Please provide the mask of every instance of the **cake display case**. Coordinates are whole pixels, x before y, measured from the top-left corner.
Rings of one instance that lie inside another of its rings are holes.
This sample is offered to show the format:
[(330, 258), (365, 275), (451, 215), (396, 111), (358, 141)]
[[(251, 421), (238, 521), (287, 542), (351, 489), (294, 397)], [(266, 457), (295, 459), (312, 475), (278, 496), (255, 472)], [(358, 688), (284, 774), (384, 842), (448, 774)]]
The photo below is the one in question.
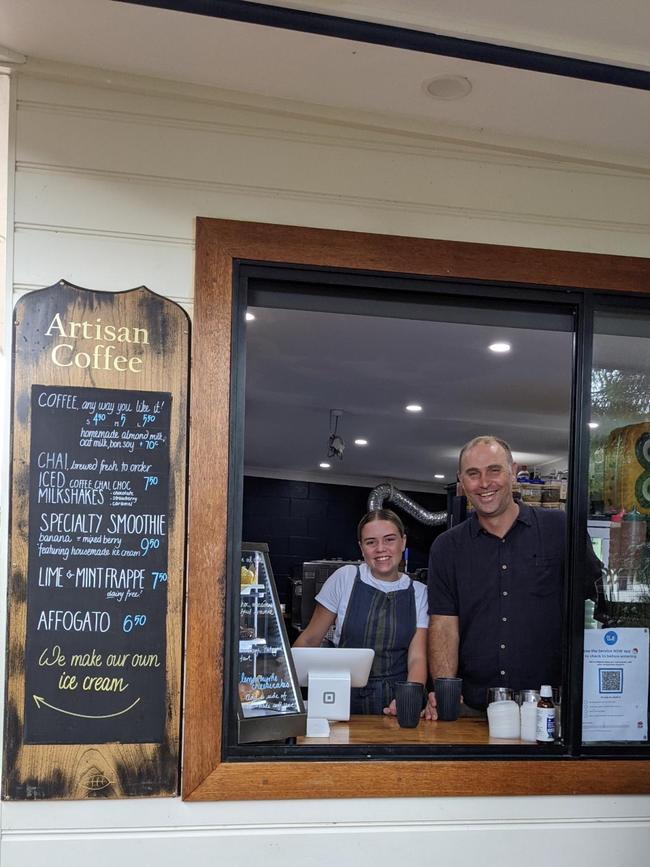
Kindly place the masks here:
[(302, 735), (306, 732), (306, 714), (294, 668), (287, 634), (270, 563), (268, 547), (265, 543), (243, 543), (241, 550), (238, 657), (238, 743), (274, 741)]

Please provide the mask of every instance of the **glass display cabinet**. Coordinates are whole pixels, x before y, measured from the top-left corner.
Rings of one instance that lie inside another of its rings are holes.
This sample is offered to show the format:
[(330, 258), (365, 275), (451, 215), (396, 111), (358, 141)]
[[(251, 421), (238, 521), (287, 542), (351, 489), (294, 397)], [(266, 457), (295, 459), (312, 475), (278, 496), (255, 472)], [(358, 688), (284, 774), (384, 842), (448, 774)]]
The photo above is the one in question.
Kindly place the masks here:
[(306, 713), (295, 673), (286, 630), (269, 559), (268, 546), (263, 543), (243, 543), (241, 550), (238, 663), (238, 741), (244, 743), (279, 740), (306, 734)]

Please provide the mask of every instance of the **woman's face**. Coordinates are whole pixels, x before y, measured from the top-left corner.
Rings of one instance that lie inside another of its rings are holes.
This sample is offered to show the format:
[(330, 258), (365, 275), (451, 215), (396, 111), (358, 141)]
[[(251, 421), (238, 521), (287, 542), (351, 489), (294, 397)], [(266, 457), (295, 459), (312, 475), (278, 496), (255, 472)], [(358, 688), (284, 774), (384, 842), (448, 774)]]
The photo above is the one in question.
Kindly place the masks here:
[(383, 520), (374, 520), (362, 526), (360, 545), (363, 558), (374, 576), (381, 580), (396, 580), (399, 573), (399, 566), (406, 543), (406, 536), (400, 536), (399, 530), (391, 521)]

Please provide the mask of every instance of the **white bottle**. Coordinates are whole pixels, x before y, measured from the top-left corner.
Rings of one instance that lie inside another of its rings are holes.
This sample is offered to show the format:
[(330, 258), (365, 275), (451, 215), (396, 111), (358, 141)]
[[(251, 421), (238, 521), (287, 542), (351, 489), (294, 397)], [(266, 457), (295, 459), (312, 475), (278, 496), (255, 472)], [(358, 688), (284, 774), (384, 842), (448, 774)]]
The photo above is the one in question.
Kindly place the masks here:
[(553, 700), (553, 695), (551, 685), (542, 685), (540, 691), (540, 699), (537, 705), (536, 714), (536, 739), (538, 743), (553, 743), (555, 736), (556, 710)]
[(518, 705), (513, 700), (491, 702), (488, 706), (487, 711), (490, 737), (499, 738), (518, 739), (520, 732), (520, 717)]
[(520, 707), (521, 739), (528, 742), (536, 742), (537, 738), (537, 702), (539, 697), (537, 693), (529, 691), (530, 698), (526, 697), (522, 702)]

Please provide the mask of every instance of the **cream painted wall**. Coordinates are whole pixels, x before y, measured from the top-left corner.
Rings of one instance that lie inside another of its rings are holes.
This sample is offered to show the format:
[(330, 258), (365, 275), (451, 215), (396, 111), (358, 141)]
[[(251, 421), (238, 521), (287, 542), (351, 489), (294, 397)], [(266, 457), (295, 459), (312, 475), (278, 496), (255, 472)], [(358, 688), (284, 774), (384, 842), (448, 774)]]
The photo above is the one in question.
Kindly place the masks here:
[[(26, 291), (55, 283), (60, 278), (94, 289), (121, 290), (144, 284), (192, 309), (194, 217), (198, 215), (450, 239), (647, 256), (650, 231), (650, 176), (625, 165), (450, 142), (421, 129), (392, 129), (385, 119), (337, 116), (316, 108), (241, 98), (202, 89), (113, 76), (98, 71), (29, 64), (14, 76), (15, 105), (0, 118), (3, 136), (15, 124), (15, 173), (10, 151), (7, 201), (10, 214), (7, 303)], [(650, 797), (465, 798), (187, 804), (176, 798), (128, 802), (10, 803), (2, 804), (0, 852), (3, 867), (43, 864), (53, 867), (157, 864), (228, 865), (255, 859), (269, 867), (286, 863), (389, 866), (405, 857), (423, 863), (516, 865), (523, 856), (528, 866), (581, 864), (635, 867), (646, 863), (650, 845)], [(2, 515), (1, 596), (6, 597), (6, 518)], [(3, 413), (3, 433), (6, 442), (7, 414)], [(9, 463), (2, 452), (2, 476)]]

